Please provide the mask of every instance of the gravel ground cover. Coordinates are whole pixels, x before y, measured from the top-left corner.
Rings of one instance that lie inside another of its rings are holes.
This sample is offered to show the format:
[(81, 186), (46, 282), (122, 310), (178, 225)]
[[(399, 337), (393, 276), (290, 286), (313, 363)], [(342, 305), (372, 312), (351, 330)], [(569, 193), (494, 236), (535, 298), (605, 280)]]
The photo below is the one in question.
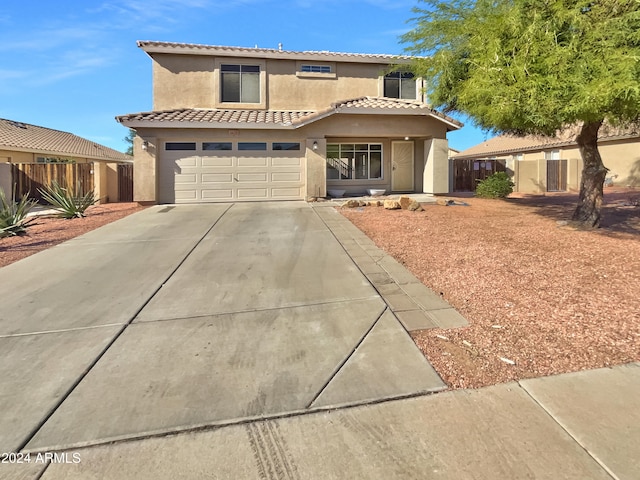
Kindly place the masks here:
[(456, 198), (457, 203), (464, 202), (469, 206), (447, 206), (424, 204), (424, 212), (396, 211), (375, 207), (339, 210), (346, 217), (432, 289), (440, 294), (470, 322), (469, 327), (447, 330), (425, 330), (411, 333), (415, 342), (451, 388), (475, 388), (520, 379), (609, 366), (640, 360), (640, 223), (639, 190), (609, 189), (605, 193), (603, 227), (597, 230), (581, 231), (566, 225), (577, 202), (576, 194), (556, 194), (495, 200), (472, 198)]
[(35, 223), (28, 227), (26, 235), (0, 238), (0, 267), (4, 266), (75, 237), (124, 217), (145, 208), (136, 203), (109, 203), (92, 206), (87, 210), (87, 217), (68, 220), (50, 216), (38, 216)]

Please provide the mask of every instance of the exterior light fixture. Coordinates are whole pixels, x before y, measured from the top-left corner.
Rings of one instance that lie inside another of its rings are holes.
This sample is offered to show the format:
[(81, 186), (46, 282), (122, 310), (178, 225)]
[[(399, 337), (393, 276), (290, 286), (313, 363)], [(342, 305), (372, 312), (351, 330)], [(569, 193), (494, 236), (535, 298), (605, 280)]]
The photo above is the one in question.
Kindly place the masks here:
[(314, 141), (312, 147), (312, 148), (314, 151), (318, 150), (318, 142), (316, 141)]
[(149, 142), (145, 140), (142, 143), (142, 150), (146, 151), (148, 150)]
[(410, 140), (411, 139), (407, 136), (405, 136), (404, 139), (406, 141)]

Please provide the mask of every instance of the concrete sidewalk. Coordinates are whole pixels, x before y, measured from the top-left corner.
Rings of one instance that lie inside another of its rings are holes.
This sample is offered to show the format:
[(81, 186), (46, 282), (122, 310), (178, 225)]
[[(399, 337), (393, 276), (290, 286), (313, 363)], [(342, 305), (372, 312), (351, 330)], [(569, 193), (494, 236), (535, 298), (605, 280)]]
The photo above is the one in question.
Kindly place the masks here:
[(507, 479), (619, 479), (636, 480), (640, 471), (640, 363), (529, 380), (476, 390), (447, 392), (369, 405), (246, 423), (218, 428), (66, 451), (68, 463), (0, 465), (0, 475), (11, 480), (34, 478), (46, 480), (219, 478), (224, 479), (341, 479), (347, 478), (484, 480)]

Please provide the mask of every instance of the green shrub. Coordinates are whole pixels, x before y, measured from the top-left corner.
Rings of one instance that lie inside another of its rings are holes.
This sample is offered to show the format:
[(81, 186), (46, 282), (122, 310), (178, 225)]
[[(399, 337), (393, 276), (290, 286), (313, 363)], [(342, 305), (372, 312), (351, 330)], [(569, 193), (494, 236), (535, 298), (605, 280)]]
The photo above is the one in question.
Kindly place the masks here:
[(84, 195), (80, 195), (80, 185), (78, 184), (75, 189), (61, 187), (55, 180), (51, 185), (39, 190), (43, 199), (53, 206), (54, 209), (58, 211), (58, 216), (69, 219), (84, 217), (87, 208), (96, 203), (95, 194), (93, 190), (89, 191)]
[[(34, 217), (28, 218), (27, 215), (37, 202), (28, 198), (26, 194), (17, 202), (12, 200), (8, 201), (3, 190), (0, 189), (0, 238), (4, 237), (20, 235), (24, 234), (28, 226), (35, 221)], [(14, 187), (14, 195), (15, 193), (15, 185)]]
[(476, 196), (484, 198), (504, 198), (513, 192), (513, 188), (515, 185), (510, 179), (507, 173), (503, 172), (496, 172), (496, 173), (479, 182), (476, 189)]

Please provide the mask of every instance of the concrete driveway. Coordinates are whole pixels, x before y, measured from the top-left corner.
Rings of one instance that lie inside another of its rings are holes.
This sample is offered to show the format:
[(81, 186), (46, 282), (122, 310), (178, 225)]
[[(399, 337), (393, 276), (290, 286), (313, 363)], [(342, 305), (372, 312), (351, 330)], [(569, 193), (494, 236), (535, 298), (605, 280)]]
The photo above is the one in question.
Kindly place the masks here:
[[(420, 300), (408, 307), (403, 291), (418, 291), (420, 284), (402, 278), (392, 285), (378, 271), (356, 266), (350, 246), (327, 227), (338, 214), (332, 209), (315, 209), (303, 202), (166, 206), (152, 207), (0, 270), (0, 451), (48, 451), (209, 426), (232, 424), (258, 418), (272, 418), (441, 390), (446, 386), (414, 345), (398, 317), (401, 312), (411, 321), (428, 317), (436, 322), (453, 312), (425, 294), (435, 313), (430, 318)], [(391, 263), (388, 270), (400, 277), (407, 273)], [(378, 291), (389, 293), (385, 302)]]

